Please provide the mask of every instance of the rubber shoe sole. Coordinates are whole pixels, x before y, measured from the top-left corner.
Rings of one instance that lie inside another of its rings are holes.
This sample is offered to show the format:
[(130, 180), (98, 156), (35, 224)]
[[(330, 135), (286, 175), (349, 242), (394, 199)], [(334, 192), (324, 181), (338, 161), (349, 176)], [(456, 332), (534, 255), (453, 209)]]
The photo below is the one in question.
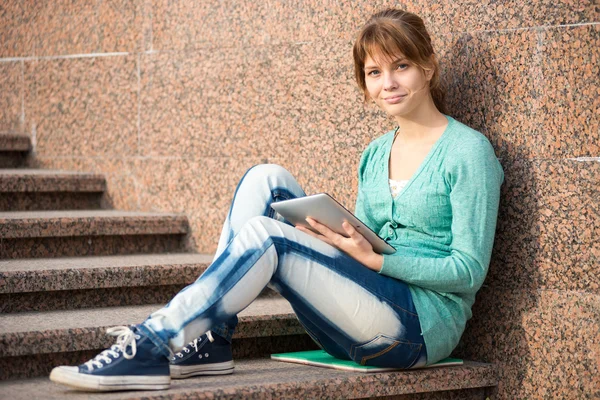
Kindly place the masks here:
[(211, 375), (221, 375), (232, 374), (234, 369), (234, 361), (227, 361), (227, 362), (208, 364), (202, 365), (184, 366), (170, 365), (170, 374), (172, 379), (182, 379), (194, 376)]
[(104, 392), (109, 391), (134, 390), (164, 390), (170, 388), (170, 376), (100, 376), (84, 374), (79, 373), (77, 367), (56, 367), (51, 371), (50, 378), (51, 381), (69, 386), (80, 390)]

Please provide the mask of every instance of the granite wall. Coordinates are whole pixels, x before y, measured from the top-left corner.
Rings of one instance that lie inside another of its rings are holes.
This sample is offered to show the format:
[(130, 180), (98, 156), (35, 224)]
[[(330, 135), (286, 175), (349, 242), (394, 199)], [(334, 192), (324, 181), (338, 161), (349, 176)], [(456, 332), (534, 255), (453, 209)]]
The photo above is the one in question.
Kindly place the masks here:
[(329, 191), (352, 210), (357, 186), (356, 169), (361, 151), (367, 143), (393, 127), (393, 123), (372, 106), (364, 106), (352, 77), (351, 45), (358, 27), (375, 11), (395, 3), (421, 15), (429, 27), (442, 62), (452, 116), (484, 133), (493, 143), (506, 172), (496, 244), (489, 276), (476, 301), (474, 315), (455, 355), (499, 364), (503, 374), (498, 398), (600, 398), (600, 77), (600, 7), (597, 0), (474, 1), (418, 0), (396, 3), (377, 1), (252, 1), (80, 0), (28, 1), (4, 0), (0, 6), (0, 132), (21, 132), (31, 136), (34, 143), (33, 166), (99, 172), (107, 175), (110, 203), (119, 209), (185, 212), (191, 220), (197, 250), (212, 253), (239, 177), (255, 163), (279, 163), (291, 171), (308, 193)]

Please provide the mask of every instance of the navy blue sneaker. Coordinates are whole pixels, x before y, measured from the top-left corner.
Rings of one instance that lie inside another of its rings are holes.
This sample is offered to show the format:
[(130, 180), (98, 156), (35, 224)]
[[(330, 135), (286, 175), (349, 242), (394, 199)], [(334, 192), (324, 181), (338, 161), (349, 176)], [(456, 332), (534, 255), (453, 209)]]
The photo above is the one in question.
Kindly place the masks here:
[(147, 336), (135, 326), (120, 326), (107, 329), (108, 334), (112, 336), (118, 336), (116, 344), (99, 354), (91, 360), (77, 367), (60, 366), (53, 369), (50, 375), (50, 380), (82, 390), (97, 391), (140, 390), (159, 390), (168, 389), (170, 385), (169, 363), (168, 358), (161, 354), (157, 346), (153, 344)]
[(223, 375), (233, 373), (234, 366), (231, 349), (231, 344), (225, 339), (209, 331), (188, 344), (170, 360), (170, 374), (173, 379), (181, 379), (201, 375)]

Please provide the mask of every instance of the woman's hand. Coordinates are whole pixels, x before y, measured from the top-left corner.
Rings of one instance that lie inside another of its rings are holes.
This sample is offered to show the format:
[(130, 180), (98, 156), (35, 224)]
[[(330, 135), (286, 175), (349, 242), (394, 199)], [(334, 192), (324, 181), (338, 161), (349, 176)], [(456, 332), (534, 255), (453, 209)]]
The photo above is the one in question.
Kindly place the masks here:
[(350, 237), (347, 238), (333, 231), (326, 226), (307, 216), (306, 220), (310, 226), (322, 234), (317, 234), (307, 228), (296, 224), (296, 228), (337, 248), (343, 251), (362, 264), (375, 271), (380, 271), (383, 264), (383, 257), (373, 251), (372, 245), (350, 224), (346, 221), (343, 222), (343, 228)]

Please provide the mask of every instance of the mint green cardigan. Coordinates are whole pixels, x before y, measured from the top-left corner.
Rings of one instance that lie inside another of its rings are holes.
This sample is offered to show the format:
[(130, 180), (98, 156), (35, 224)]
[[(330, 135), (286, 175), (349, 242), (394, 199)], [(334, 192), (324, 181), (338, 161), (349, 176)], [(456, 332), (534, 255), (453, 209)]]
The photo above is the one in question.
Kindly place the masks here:
[(427, 364), (429, 365), (449, 356), (458, 343), (467, 321), (472, 315), (471, 308), (487, 274), (495, 233), (501, 185), (504, 179), (504, 173), (491, 145), (485, 136), (448, 116), (449, 124), (405, 187), (395, 199), (391, 196), (389, 185), (389, 159), (395, 130), (390, 131), (371, 142), (362, 154), (358, 170), (359, 185), (355, 211), (357, 217), (398, 250), (392, 255), (385, 255), (380, 273), (406, 282), (409, 286), (420, 321), (422, 333), (427, 349)]

